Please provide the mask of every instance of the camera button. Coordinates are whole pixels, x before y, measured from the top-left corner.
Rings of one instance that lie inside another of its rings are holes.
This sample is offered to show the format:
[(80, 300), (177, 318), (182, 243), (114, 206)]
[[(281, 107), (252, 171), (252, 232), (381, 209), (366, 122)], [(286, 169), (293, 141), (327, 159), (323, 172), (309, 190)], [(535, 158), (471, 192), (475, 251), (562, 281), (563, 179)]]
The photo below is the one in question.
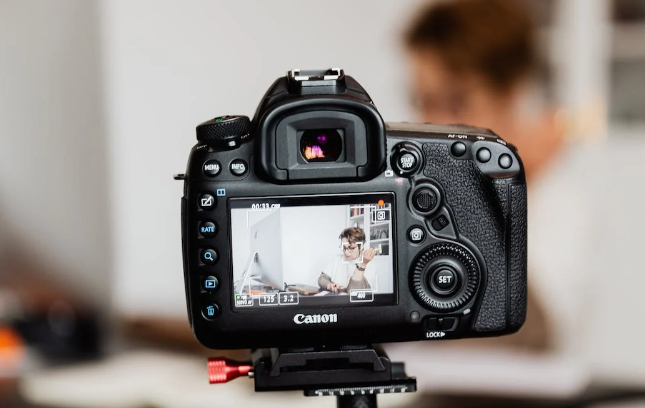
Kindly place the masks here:
[(402, 171), (411, 172), (415, 171), (418, 166), (418, 161), (416, 157), (412, 154), (407, 152), (400, 155), (397, 159), (398, 168)]
[(431, 224), (435, 231), (440, 231), (449, 225), (449, 221), (447, 217), (442, 214), (433, 220)]
[(409, 143), (400, 143), (393, 148), (391, 159), (392, 168), (399, 176), (407, 177), (417, 172), (421, 165), (421, 154), (415, 146)]
[(216, 263), (218, 259), (218, 254), (216, 250), (212, 249), (206, 249), (201, 252), (200, 256), (201, 262), (208, 265), (212, 265)]
[(210, 210), (216, 207), (216, 199), (210, 194), (206, 193), (201, 195), (200, 195), (198, 199), (198, 203), (199, 207), (203, 210)]
[(439, 323), (440, 329), (446, 331), (450, 331), (454, 330), (457, 323), (457, 318), (453, 317), (446, 317), (439, 319)]
[(463, 156), (466, 152), (467, 148), (465, 144), (462, 142), (454, 142), (451, 147), (451, 151), (453, 155), (459, 157)]
[(436, 189), (424, 186), (415, 191), (412, 197), (412, 204), (416, 210), (422, 213), (427, 214), (434, 212), (439, 204), (438, 195)]
[(207, 276), (202, 279), (202, 287), (204, 291), (210, 292), (214, 291), (219, 288), (219, 282), (218, 277), (210, 275), (212, 276)]
[(439, 319), (435, 317), (431, 317), (426, 320), (425, 325), (427, 330), (433, 331), (440, 330)]
[(418, 226), (413, 226), (408, 232), (408, 237), (409, 241), (416, 244), (419, 243), (423, 242), (425, 238), (425, 232), (422, 228)]
[(511, 167), (513, 163), (512, 157), (508, 154), (502, 154), (499, 158), (498, 162), (499, 164), (503, 169), (507, 169)]
[(218, 175), (221, 171), (221, 167), (220, 163), (216, 160), (207, 160), (203, 165), (203, 172), (206, 176), (210, 177), (214, 177)]
[(458, 282), (457, 274), (453, 269), (448, 266), (438, 267), (434, 273), (431, 278), (432, 279), (431, 286), (438, 294), (443, 295), (448, 295), (452, 293), (457, 286)]
[(248, 170), (248, 165), (244, 160), (240, 159), (234, 159), (230, 164), (230, 170), (233, 175), (237, 176), (241, 176), (245, 175)]
[(477, 151), (476, 156), (477, 160), (482, 163), (487, 163), (491, 158), (491, 151), (487, 148), (481, 148)]
[(217, 224), (211, 221), (205, 221), (200, 224), (199, 228), (199, 232), (203, 238), (210, 238), (216, 235), (217, 231)]
[(221, 312), (219, 305), (215, 303), (206, 303), (202, 308), (202, 314), (205, 319), (209, 320), (213, 320), (219, 316)]

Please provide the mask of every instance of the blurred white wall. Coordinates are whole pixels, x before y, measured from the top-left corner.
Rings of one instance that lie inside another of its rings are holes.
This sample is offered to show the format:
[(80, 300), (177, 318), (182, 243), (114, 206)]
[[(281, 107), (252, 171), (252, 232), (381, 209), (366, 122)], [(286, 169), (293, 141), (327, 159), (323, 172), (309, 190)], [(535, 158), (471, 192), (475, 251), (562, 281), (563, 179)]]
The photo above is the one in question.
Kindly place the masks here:
[(58, 274), (62, 282), (97, 305), (105, 306), (110, 293), (111, 248), (105, 141), (101, 87), (101, 73), (97, 2), (81, 0), (62, 0), (54, 2), (31, 0), (16, 1), (0, 0), (0, 213), (3, 217), (0, 232), (21, 243), (24, 250), (40, 264)]
[(105, 53), (105, 82), (112, 175), (112, 195), (116, 284), (114, 289), (115, 305), (124, 314), (151, 314), (185, 316), (179, 216), (182, 184), (172, 180), (172, 173), (184, 172), (189, 150), (195, 142), (194, 128), (198, 123), (223, 114), (252, 114), (260, 98), (271, 83), (289, 69), (341, 66), (365, 86), (386, 120), (409, 120), (404, 60), (400, 44), (400, 32), (419, 0), (388, 2), (331, 0), (323, 2), (282, 1), (136, 1), (117, 0), (101, 2)]

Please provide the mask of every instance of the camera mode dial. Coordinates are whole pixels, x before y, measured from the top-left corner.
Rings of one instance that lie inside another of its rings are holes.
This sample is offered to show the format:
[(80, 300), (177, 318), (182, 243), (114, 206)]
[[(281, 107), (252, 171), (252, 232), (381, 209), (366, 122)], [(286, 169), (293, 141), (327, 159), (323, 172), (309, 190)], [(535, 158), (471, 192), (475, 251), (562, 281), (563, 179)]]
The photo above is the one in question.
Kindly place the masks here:
[(475, 258), (465, 249), (457, 244), (445, 243), (438, 243), (425, 248), (414, 260), (410, 271), (412, 291), (423, 306), (435, 312), (448, 312), (458, 310), (470, 301), (477, 289), (479, 282), (479, 270)]
[(233, 148), (243, 143), (249, 139), (251, 128), (251, 122), (248, 117), (239, 115), (233, 115), (231, 116), (220, 116), (199, 125), (196, 127), (197, 140), (211, 146)]

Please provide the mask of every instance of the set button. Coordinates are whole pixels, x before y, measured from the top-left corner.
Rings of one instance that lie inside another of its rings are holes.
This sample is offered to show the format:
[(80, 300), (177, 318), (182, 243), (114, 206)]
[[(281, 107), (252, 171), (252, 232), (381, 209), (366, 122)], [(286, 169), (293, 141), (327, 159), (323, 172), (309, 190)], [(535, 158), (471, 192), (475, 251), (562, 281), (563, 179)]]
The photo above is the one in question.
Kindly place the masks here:
[(442, 265), (429, 275), (430, 282), (428, 282), (433, 292), (441, 296), (448, 296), (454, 292), (458, 285), (458, 274), (453, 268), (447, 265)]

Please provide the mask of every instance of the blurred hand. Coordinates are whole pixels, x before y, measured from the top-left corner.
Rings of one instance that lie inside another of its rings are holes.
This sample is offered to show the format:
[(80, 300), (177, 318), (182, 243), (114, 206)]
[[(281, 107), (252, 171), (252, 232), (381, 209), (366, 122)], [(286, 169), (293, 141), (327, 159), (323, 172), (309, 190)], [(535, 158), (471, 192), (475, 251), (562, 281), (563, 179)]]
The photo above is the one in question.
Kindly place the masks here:
[(337, 293), (342, 288), (337, 284), (332, 282), (328, 284), (327, 285), (327, 290), (332, 292)]
[(363, 254), (363, 263), (366, 264), (372, 260), (375, 257), (376, 253), (376, 248), (370, 248), (366, 250), (365, 250)]

